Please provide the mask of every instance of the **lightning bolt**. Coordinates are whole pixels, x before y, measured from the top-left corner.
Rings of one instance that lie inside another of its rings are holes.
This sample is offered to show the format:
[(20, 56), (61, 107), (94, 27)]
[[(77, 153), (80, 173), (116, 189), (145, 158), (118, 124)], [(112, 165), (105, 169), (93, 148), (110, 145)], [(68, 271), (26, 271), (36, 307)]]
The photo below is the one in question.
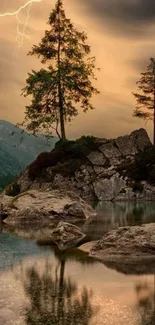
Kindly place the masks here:
[[(27, 34), (27, 28), (30, 16), (30, 11), (33, 3), (38, 3), (42, 1), (43, 0), (30, 0), (28, 1), (17, 9), (16, 11), (10, 12), (0, 13), (0, 17), (14, 16), (16, 17), (17, 25), (16, 30), (17, 34), (16, 38), (17, 44), (17, 46), (14, 52), (14, 54), (18, 55), (17, 54), (19, 50), (22, 46), (24, 42), (24, 37), (29, 38), (29, 36)], [(20, 18), (19, 16), (21, 12), (25, 10), (26, 8), (26, 17), (23, 25), (21, 30), (21, 23)]]

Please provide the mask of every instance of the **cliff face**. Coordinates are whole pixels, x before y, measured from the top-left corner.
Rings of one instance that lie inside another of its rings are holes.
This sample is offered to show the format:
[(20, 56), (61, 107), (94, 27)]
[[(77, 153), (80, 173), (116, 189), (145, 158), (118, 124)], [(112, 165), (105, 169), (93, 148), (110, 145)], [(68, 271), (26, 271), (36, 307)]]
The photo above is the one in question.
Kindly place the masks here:
[[(80, 196), (85, 199), (90, 200), (94, 199), (107, 201), (118, 200), (141, 199), (155, 199), (155, 187), (149, 184), (145, 181), (136, 183), (132, 177), (131, 178), (132, 167), (136, 154), (144, 152), (145, 148), (152, 147), (149, 137), (144, 129), (133, 131), (130, 135), (123, 136), (113, 140), (105, 139), (95, 139), (95, 145), (91, 151), (87, 154), (84, 152), (85, 159), (82, 159), (78, 165), (67, 174), (64, 170), (64, 166), (72, 164), (73, 159), (66, 156), (66, 161), (61, 164), (61, 158), (54, 167), (49, 164), (45, 166), (40, 166), (40, 174), (35, 176), (32, 181), (32, 176), (30, 179), (30, 167), (22, 172), (18, 180), (18, 184), (20, 188), (20, 193), (28, 189), (61, 189), (74, 191)], [(128, 169), (130, 166), (130, 174), (129, 176)]]

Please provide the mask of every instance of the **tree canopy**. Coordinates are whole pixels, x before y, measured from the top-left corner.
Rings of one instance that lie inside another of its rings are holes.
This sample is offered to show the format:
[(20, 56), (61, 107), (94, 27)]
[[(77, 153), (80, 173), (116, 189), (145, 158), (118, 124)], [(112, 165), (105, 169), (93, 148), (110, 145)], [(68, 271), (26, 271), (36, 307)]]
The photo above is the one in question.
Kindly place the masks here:
[[(66, 138), (65, 123), (78, 115), (78, 110), (80, 106), (84, 112), (94, 108), (91, 103), (92, 94), (99, 94), (98, 90), (92, 85), (92, 80), (95, 79), (95, 57), (90, 57), (91, 48), (87, 43), (87, 35), (83, 32), (77, 30), (73, 25), (70, 19), (67, 18), (63, 7), (63, 0), (57, 0), (55, 7), (49, 17), (48, 25), (50, 26), (50, 29), (45, 31), (45, 34), (39, 45), (34, 45), (28, 55), (35, 55), (41, 59), (41, 63), (46, 65), (46, 69), (42, 68), (38, 71), (33, 70), (28, 75), (26, 82), (26, 86), (23, 90), (24, 96), (31, 96), (32, 100), (30, 105), (26, 107), (26, 110), (24, 123), (29, 131), (38, 132), (44, 129), (49, 134), (54, 126), (60, 138), (64, 140)], [(60, 132), (57, 130), (60, 124)]]
[(142, 73), (141, 72), (141, 77), (139, 81), (137, 82), (138, 86), (139, 93), (133, 93), (136, 99), (136, 108), (134, 111), (134, 116), (136, 117), (143, 118), (147, 120), (153, 120), (154, 128), (154, 135), (153, 140), (155, 145), (155, 59), (151, 57), (150, 62), (149, 66), (148, 64), (147, 71)]

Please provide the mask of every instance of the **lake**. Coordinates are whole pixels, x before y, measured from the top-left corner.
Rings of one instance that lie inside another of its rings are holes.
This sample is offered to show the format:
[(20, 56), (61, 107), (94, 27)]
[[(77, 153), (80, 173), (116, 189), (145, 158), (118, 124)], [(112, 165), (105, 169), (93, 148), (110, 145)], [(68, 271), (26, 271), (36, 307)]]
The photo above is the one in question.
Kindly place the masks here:
[[(11, 233), (2, 230), (0, 237), (0, 325), (94, 325), (155, 325), (155, 276), (146, 271), (146, 274), (138, 275), (134, 274), (134, 270), (117, 271), (114, 266), (109, 267), (88, 257), (87, 254), (77, 249), (72, 249), (65, 252), (61, 252), (54, 247), (39, 245), (33, 240), (26, 240), (18, 237)], [(146, 223), (155, 222), (155, 203), (123, 203), (99, 203), (96, 207), (98, 214), (96, 220), (87, 220), (85, 225), (81, 225), (90, 239), (96, 240), (109, 230), (122, 226)]]

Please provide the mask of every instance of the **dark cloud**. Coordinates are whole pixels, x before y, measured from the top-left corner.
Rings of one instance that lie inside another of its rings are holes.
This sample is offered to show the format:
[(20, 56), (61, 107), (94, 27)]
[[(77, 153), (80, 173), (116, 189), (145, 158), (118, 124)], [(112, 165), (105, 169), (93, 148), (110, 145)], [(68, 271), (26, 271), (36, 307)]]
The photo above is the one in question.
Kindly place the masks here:
[(135, 70), (138, 72), (145, 72), (150, 62), (149, 60), (150, 56), (147, 56), (147, 58), (143, 57), (145, 58), (139, 58), (131, 60), (127, 62), (128, 66), (131, 65), (134, 69)]
[(109, 1), (105, 0), (98, 0), (92, 1), (88, 0), (93, 6), (97, 8), (99, 14), (105, 14), (111, 16), (109, 17), (117, 18), (121, 18), (121, 20), (127, 22), (127, 21), (136, 23), (139, 22), (147, 22), (155, 19), (155, 1), (153, 0), (113, 0)]
[[(96, 111), (90, 111), (87, 115), (81, 114), (73, 121), (72, 125), (68, 127), (68, 134), (70, 138), (78, 137), (83, 134), (92, 134), (100, 136), (113, 137), (130, 132), (134, 129), (142, 126), (140, 121), (133, 118), (132, 113), (134, 106), (134, 102), (131, 92), (135, 90), (135, 84), (139, 77), (139, 73), (144, 70), (150, 56), (154, 56), (154, 35), (155, 0), (87, 0), (83, 1), (71, 0), (64, 0), (64, 3), (67, 16), (76, 24), (78, 29), (84, 30), (88, 33), (93, 52), (96, 56), (98, 61), (97, 66), (101, 67), (101, 71), (98, 77), (98, 81), (97, 86), (101, 92), (100, 96), (93, 98)], [(19, 50), (17, 58), (12, 55), (18, 45), (16, 41), (16, 28), (17, 22), (16, 17), (6, 17), (0, 20), (0, 119), (8, 119), (13, 122), (21, 122), (24, 116), (25, 105), (29, 102), (30, 98), (26, 99), (20, 96), (21, 90), (25, 85), (27, 74), (32, 69), (40, 69), (40, 61), (36, 58), (27, 55), (33, 44), (38, 44), (44, 32), (49, 15), (55, 4), (56, 0), (43, 0), (39, 3), (34, 3), (30, 12), (30, 17), (26, 34), (31, 38), (24, 38), (23, 46)], [(22, 4), (27, 0), (0, 0), (0, 12), (12, 11), (18, 8)], [(26, 10), (20, 13), (21, 31), (26, 15)], [(131, 37), (130, 43), (127, 41)]]
[(102, 19), (103, 24), (108, 23), (110, 29), (118, 33), (124, 34), (126, 33), (130, 35), (134, 36), (147, 34), (149, 28), (155, 21), (155, 0), (96, 0), (88, 0), (87, 4), (89, 5), (89, 11), (90, 15), (94, 16), (96, 12), (96, 16)]

